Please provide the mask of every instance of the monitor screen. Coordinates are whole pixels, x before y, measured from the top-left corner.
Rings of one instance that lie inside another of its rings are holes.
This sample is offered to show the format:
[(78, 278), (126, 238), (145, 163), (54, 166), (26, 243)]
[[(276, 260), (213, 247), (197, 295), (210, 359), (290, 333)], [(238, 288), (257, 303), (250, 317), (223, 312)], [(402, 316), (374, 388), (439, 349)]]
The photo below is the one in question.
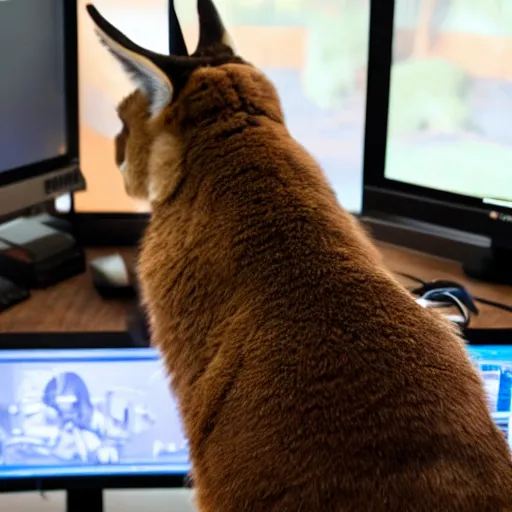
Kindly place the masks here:
[(0, 478), (44, 478), (77, 476), (118, 475), (187, 474), (189, 469), (186, 443), (165, 373), (154, 349), (105, 349), (77, 350), (0, 350)]
[[(214, 0), (242, 56), (262, 69), (277, 87), (282, 101), (287, 123), (293, 136), (307, 148), (323, 167), (341, 203), (350, 211), (360, 211), (362, 195), (362, 170), (366, 93), (366, 78), (368, 43), (369, 0)], [(121, 126), (114, 107), (133, 88), (118, 65), (98, 41), (91, 22), (84, 9), (87, 0), (79, 0), (79, 70), (81, 114), (80, 127), (81, 169), (87, 181), (87, 191), (75, 194), (75, 209), (79, 212), (147, 212), (147, 205), (128, 198), (124, 190), (122, 177), (114, 162), (114, 138)], [(98, 7), (104, 16), (136, 42), (154, 51), (168, 53), (167, 0), (103, 0)], [(189, 51), (194, 51), (197, 41), (197, 25), (196, 3), (189, 0), (174, 0)]]
[(469, 347), (469, 353), (482, 375), (488, 399), (488, 403), (492, 416), (499, 427), (503, 432), (512, 450), (512, 422), (511, 394), (512, 388), (512, 345), (508, 346), (473, 346)]
[[(0, 478), (40, 478), (109, 475), (128, 475), (187, 474), (189, 469), (187, 444), (181, 428), (176, 405), (172, 398), (166, 377), (155, 350), (148, 348), (132, 349), (13, 350), (0, 350)], [(469, 353), (482, 374), (492, 415), (512, 447), (511, 411), (512, 365), (512, 347), (481, 346), (469, 348)]]
[(8, 0), (0, 2), (0, 59), (1, 65), (0, 88), (0, 174), (5, 172), (65, 155), (68, 151), (66, 111), (64, 41), (64, 23), (63, 0)]
[(395, 0), (394, 35), (389, 104), (388, 137), (385, 177), (400, 182), (481, 199), (490, 204), (512, 205), (512, 131), (509, 126), (512, 114), (512, 3), (487, 0), (476, 0), (469, 2), (454, 0)]

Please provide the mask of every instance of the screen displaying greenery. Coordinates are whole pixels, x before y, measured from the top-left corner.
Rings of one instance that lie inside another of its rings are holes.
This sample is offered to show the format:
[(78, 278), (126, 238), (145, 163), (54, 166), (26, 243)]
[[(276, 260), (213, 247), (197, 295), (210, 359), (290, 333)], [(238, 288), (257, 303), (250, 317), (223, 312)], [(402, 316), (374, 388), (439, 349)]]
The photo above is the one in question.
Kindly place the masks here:
[(512, 2), (496, 0), (397, 0), (396, 8), (392, 74), (390, 96), (386, 177), (394, 180), (474, 197), (512, 201), (512, 39)]

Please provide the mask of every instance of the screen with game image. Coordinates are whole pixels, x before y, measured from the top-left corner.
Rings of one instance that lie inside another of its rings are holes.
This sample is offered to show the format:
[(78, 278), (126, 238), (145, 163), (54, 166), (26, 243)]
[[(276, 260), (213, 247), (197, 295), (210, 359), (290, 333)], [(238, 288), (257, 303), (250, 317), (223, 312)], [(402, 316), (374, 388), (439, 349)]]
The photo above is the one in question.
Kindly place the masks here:
[(512, 117), (512, 2), (497, 0), (395, 0), (394, 38), (388, 125), (388, 143), (385, 174), (387, 179), (486, 200), (512, 203), (512, 133), (510, 121)]
[[(242, 56), (262, 69), (275, 84), (280, 94), (288, 125), (293, 135), (310, 151), (323, 167), (343, 205), (354, 212), (360, 209), (362, 190), (362, 171), (369, 13), (369, 0), (214, 0)], [(120, 127), (115, 108), (118, 102), (133, 89), (119, 66), (97, 40), (91, 21), (85, 11), (86, 0), (79, 0), (80, 149), (81, 169), (87, 181), (87, 191), (75, 195), (75, 207), (78, 212), (134, 212), (147, 210), (147, 204), (134, 202), (126, 196), (121, 176), (114, 163), (114, 138)], [(167, 0), (98, 0), (94, 3), (105, 17), (140, 45), (161, 53), (168, 53)], [(196, 1), (175, 0), (175, 5), (189, 50), (193, 51), (197, 42)]]
[[(15, 478), (41, 478), (104, 475), (126, 475), (187, 474), (189, 469), (187, 444), (182, 431), (177, 409), (156, 351), (150, 348), (135, 349), (69, 350), (0, 350), (0, 479)], [(483, 376), (492, 415), (512, 447), (511, 410), (512, 370), (512, 346), (502, 347), (469, 347), (470, 354)]]
[(87, 475), (160, 474), (188, 474), (187, 444), (182, 432), (177, 410), (169, 389), (168, 380), (155, 351), (151, 349), (124, 349), (78, 350), (46, 350), (0, 351), (0, 478), (54, 477)]

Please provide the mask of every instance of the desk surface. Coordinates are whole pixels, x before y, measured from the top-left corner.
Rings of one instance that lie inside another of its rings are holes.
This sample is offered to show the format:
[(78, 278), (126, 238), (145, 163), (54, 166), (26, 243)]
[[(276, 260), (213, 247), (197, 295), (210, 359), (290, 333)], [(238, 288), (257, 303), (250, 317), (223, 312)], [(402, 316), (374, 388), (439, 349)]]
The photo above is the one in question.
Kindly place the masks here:
[[(125, 329), (126, 315), (130, 305), (130, 301), (110, 300), (102, 299), (95, 291), (89, 273), (85, 273), (45, 290), (34, 291), (30, 299), (0, 314), (0, 333), (24, 332), (121, 331)], [(504, 303), (512, 304), (512, 287), (494, 286), (468, 280), (455, 262), (444, 260), (385, 244), (379, 244), (386, 264), (390, 270), (410, 274), (425, 280), (438, 279), (451, 279), (466, 284), (473, 295)], [(481, 314), (473, 320), (472, 327), (512, 327), (512, 314), (487, 306), (480, 306)], [(87, 252), (89, 258), (114, 252), (114, 249), (92, 249)], [(123, 249), (122, 254), (129, 259), (134, 258), (134, 250)], [(413, 285), (410, 281), (400, 278), (405, 285)]]

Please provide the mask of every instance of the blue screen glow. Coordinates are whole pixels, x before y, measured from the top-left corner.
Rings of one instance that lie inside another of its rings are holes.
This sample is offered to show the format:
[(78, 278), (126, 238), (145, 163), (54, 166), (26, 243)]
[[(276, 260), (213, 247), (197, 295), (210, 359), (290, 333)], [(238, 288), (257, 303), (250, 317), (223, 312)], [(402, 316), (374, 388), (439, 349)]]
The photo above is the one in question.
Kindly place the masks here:
[(141, 474), (186, 474), (189, 470), (186, 441), (182, 433), (178, 413), (169, 388), (168, 380), (155, 351), (151, 349), (105, 349), (101, 350), (34, 350), (0, 351), (0, 478)]

